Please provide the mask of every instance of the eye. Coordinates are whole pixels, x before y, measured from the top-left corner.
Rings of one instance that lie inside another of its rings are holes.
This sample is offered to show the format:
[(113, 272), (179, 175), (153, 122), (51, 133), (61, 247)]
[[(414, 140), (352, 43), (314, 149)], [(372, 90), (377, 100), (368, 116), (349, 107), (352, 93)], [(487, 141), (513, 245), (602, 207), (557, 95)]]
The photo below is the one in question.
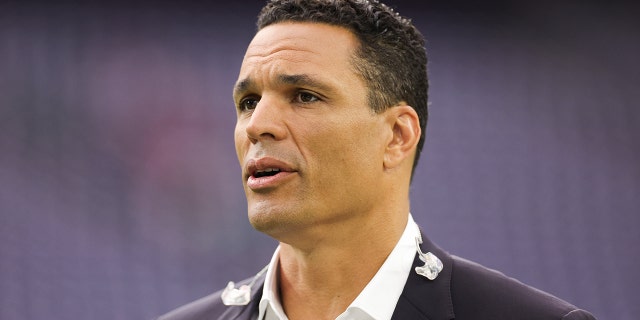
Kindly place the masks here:
[(315, 102), (320, 100), (317, 96), (311, 93), (303, 91), (302, 91), (298, 93), (296, 97), (296, 101), (300, 103), (310, 103)]
[(238, 104), (238, 109), (241, 111), (247, 111), (254, 110), (256, 107), (259, 101), (259, 99), (255, 97), (248, 97), (241, 99), (239, 103)]

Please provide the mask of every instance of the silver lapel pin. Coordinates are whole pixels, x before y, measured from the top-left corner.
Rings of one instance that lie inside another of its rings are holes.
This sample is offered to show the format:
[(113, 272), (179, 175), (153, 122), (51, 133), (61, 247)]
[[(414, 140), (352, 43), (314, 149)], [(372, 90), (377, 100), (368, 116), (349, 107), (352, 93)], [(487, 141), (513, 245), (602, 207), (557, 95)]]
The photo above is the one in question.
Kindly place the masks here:
[(421, 249), (420, 245), (423, 241), (419, 229), (418, 232), (418, 236), (416, 236), (416, 242), (417, 252), (421, 261), (425, 263), (423, 266), (419, 266), (415, 268), (416, 273), (420, 275), (425, 277), (430, 280), (434, 280), (443, 269), (443, 264), (441, 260), (436, 256), (430, 252), (424, 253)]
[(235, 283), (232, 281), (229, 282), (224, 290), (221, 295), (222, 300), (224, 305), (231, 306), (236, 306), (247, 305), (251, 300), (251, 289), (254, 284), (258, 278), (268, 270), (268, 265), (257, 274), (254, 277), (249, 285), (243, 285), (239, 288), (235, 288)]

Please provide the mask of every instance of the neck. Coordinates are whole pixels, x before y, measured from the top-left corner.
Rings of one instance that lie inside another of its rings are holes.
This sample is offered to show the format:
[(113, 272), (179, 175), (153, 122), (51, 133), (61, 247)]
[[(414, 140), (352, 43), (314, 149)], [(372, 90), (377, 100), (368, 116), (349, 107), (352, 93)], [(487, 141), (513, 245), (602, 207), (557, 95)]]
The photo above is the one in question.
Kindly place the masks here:
[(406, 226), (408, 215), (408, 205), (403, 213), (396, 212), (378, 217), (345, 223), (326, 233), (326, 237), (317, 237), (313, 245), (297, 246), (293, 244), (281, 243), (280, 256), (279, 283), (283, 307), (289, 319), (334, 319), (348, 307), (373, 277), (391, 252), (401, 236)]

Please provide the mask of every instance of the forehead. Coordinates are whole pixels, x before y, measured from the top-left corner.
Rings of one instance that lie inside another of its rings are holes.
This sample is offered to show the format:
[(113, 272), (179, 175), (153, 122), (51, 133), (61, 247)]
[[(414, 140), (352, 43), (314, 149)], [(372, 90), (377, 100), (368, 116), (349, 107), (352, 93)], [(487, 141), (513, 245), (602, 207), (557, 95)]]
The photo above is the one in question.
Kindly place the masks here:
[(354, 52), (359, 42), (350, 30), (341, 27), (319, 23), (297, 22), (282, 22), (265, 27), (257, 33), (248, 47), (240, 71), (240, 79), (249, 78), (270, 73), (277, 74), (298, 74), (302, 73), (309, 74), (336, 73), (336, 76), (345, 76), (349, 73), (354, 74), (350, 63)]

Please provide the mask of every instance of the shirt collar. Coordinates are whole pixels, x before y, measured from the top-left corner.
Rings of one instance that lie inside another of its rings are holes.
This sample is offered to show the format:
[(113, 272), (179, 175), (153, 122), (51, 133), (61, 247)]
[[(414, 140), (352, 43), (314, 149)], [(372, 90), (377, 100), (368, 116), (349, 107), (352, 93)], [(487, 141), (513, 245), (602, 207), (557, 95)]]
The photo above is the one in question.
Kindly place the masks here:
[[(344, 313), (339, 316), (336, 320), (347, 319), (390, 319), (394, 313), (395, 307), (404, 287), (412, 266), (413, 260), (416, 254), (415, 239), (419, 234), (419, 230), (410, 213), (407, 224), (397, 244), (373, 278), (351, 304)], [(278, 246), (273, 255), (266, 276), (261, 300), (259, 306), (259, 319), (263, 319), (269, 308), (269, 315), (275, 315), (277, 319), (283, 320), (288, 319), (284, 313), (278, 293), (277, 273), (279, 262), (279, 253), (280, 247)]]
[(373, 319), (390, 319), (392, 316), (399, 298), (402, 292), (411, 269), (416, 252), (415, 238), (418, 234), (419, 230), (411, 215), (409, 215), (408, 222), (402, 235), (395, 247), (372, 279), (342, 315), (336, 319), (350, 319), (350, 314), (358, 314), (357, 310), (363, 311)]
[(268, 308), (270, 314), (277, 316), (274, 318), (283, 320), (288, 319), (285, 314), (278, 293), (279, 291), (277, 277), (277, 272), (279, 265), (279, 256), (280, 246), (278, 246), (273, 255), (266, 274), (263, 288), (263, 292), (259, 306), (259, 315), (257, 319), (264, 319)]

